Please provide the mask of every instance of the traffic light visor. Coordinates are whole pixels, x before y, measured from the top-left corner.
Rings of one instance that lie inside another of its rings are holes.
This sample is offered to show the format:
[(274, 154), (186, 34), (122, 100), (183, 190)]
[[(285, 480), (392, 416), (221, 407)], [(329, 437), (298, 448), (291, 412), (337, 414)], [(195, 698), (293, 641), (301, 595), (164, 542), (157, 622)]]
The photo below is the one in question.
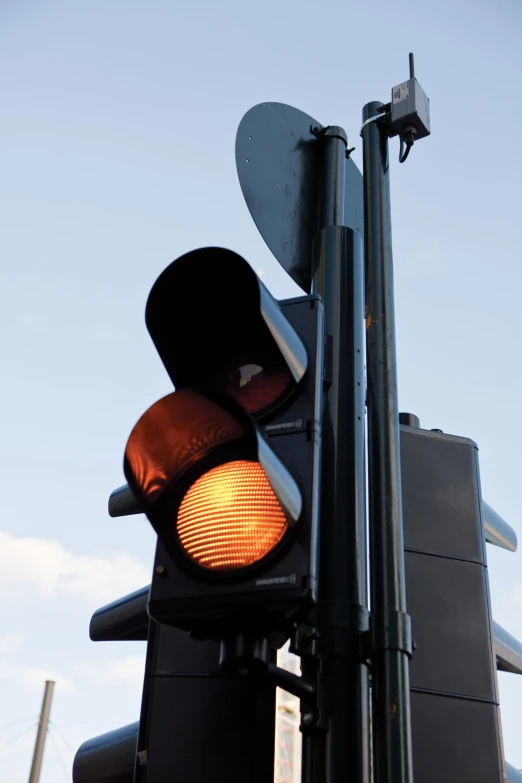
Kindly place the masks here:
[(302, 378), (307, 368), (308, 358), (300, 338), (282, 313), (280, 307), (245, 260), (228, 249), (210, 247), (190, 252), (170, 264), (157, 279), (150, 292), (146, 309), (146, 325), (175, 388), (204, 388), (226, 393), (239, 403), (249, 415), (259, 417), (287, 398)]
[(191, 485), (181, 501), (177, 518), (177, 530), (181, 546), (187, 555), (199, 566), (215, 571), (231, 571), (255, 564), (273, 551), (288, 530), (287, 518), (261, 465), (257, 461), (237, 460), (214, 467), (202, 475)]
[(130, 486), (137, 498), (142, 501), (145, 509), (155, 502), (189, 470), (197, 463), (218, 448), (233, 441), (239, 440), (246, 435), (246, 429), (238, 419), (214, 401), (191, 390), (185, 389), (166, 396), (149, 408), (136, 424), (129, 438), (125, 452), (124, 471)]

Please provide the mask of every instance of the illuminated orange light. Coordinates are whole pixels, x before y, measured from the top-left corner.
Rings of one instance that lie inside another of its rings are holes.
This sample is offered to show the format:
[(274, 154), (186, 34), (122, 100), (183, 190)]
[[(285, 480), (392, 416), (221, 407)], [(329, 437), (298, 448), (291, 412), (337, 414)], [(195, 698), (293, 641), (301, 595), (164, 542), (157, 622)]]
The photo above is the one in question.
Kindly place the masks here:
[(177, 516), (177, 529), (181, 544), (189, 556), (199, 565), (207, 569), (223, 571), (239, 569), (257, 562), (267, 555), (282, 539), (288, 527), (286, 517), (260, 463), (241, 460), (224, 464), (212, 469), (199, 478), (189, 489), (182, 500)]

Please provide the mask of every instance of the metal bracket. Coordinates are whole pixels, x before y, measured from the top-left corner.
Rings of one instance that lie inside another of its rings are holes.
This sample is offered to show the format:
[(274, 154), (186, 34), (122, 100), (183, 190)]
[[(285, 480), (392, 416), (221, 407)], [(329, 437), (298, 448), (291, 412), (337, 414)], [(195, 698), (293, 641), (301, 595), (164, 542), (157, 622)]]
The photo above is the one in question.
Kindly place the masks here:
[(329, 656), (346, 657), (361, 661), (366, 661), (368, 657), (366, 640), (369, 627), (369, 613), (367, 608), (361, 605), (343, 601), (329, 601), (322, 604), (321, 630), (320, 651)]
[(359, 136), (360, 135), (362, 138), (364, 129), (367, 125), (373, 122), (381, 121), (385, 124), (389, 125), (391, 117), (391, 111), (385, 113), (380, 113), (369, 118), (365, 121), (361, 127)]
[(380, 611), (378, 612), (372, 612), (370, 620), (372, 652), (387, 650), (397, 650), (406, 653), (410, 659), (413, 653), (413, 649), (411, 629), (411, 619), (409, 615), (403, 612), (389, 611)]
[(318, 736), (328, 731), (328, 722), (322, 705), (321, 692), (321, 661), (319, 657), (320, 632), (318, 628), (311, 625), (299, 625), (296, 629), (291, 641), (290, 652), (300, 656), (301, 662), (302, 680), (315, 683), (313, 699), (309, 698), (301, 700), (301, 715), (300, 732), (306, 736)]
[(274, 664), (269, 664), (267, 668), (266, 675), (276, 686), (296, 696), (302, 701), (313, 704), (316, 696), (317, 689), (315, 684), (304, 677), (295, 674), (279, 667)]
[(331, 386), (333, 377), (333, 339), (332, 335), (325, 333), (324, 338), (324, 350), (323, 373), (323, 389), (325, 390)]
[(308, 736), (315, 736), (322, 735), (327, 732), (329, 727), (327, 717), (322, 705), (321, 690), (321, 662), (318, 656), (305, 655), (301, 660), (302, 676), (316, 683), (315, 691), (313, 700), (309, 699), (301, 701), (301, 715), (300, 730), (303, 735)]
[(341, 126), (335, 126), (331, 125), (326, 127), (320, 126), (310, 126), (310, 132), (318, 138), (326, 137), (331, 138), (338, 138), (345, 144), (346, 148), (348, 143), (348, 138), (346, 133)]
[(296, 629), (295, 633), (291, 640), (290, 647), (290, 652), (301, 657), (305, 656), (310, 657), (317, 657), (318, 653), (318, 646), (320, 635), (319, 630), (313, 626), (303, 625), (299, 625)]

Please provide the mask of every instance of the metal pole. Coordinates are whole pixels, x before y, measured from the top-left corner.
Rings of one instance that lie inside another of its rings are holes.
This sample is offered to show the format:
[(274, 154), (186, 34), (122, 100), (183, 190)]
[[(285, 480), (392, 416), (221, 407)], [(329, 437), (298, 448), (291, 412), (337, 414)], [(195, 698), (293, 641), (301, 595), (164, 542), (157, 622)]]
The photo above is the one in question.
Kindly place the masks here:
[(368, 668), (361, 655), (361, 636), (368, 626), (366, 571), (364, 410), (363, 258), (361, 237), (356, 232), (343, 225), (347, 137), (342, 128), (331, 126), (324, 133), (322, 228), (315, 239), (313, 248), (314, 270), (313, 290), (324, 298), (325, 330), (331, 341), (331, 384), (325, 393), (322, 436), (321, 549), (320, 590), (318, 612), (320, 637), (319, 646), (321, 663), (319, 681), (320, 708), (326, 718), (328, 730), (324, 738), (324, 774), (313, 783), (366, 783), (370, 780), (369, 749), (369, 701)]
[(29, 783), (39, 783), (42, 763), (52, 699), (55, 682), (47, 680), (45, 684), (45, 689), (40, 716), (38, 729), (29, 779)]
[[(411, 638), (410, 619), (406, 612), (398, 411), (391, 226), (388, 145), (388, 129), (384, 122), (374, 121), (365, 125), (363, 132), (363, 161), (365, 221), (366, 299), (366, 343), (367, 347), (369, 510), (371, 589), (371, 624), (373, 651), (372, 684), (373, 758), (375, 783), (409, 783), (413, 780), (409, 688), (409, 658), (411, 654)], [(371, 101), (363, 110), (363, 122), (378, 115), (383, 104)]]

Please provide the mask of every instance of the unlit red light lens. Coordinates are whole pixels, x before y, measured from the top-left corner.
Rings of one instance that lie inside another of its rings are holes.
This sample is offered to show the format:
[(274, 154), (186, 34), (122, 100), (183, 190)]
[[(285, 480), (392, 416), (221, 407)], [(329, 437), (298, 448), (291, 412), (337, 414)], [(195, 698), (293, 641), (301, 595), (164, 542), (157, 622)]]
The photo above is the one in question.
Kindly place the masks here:
[(202, 567), (216, 571), (230, 571), (240, 569), (258, 562), (274, 549), (284, 536), (288, 526), (284, 512), (261, 465), (256, 462), (241, 460), (224, 464), (212, 469), (199, 478), (189, 489), (182, 500), (177, 516), (177, 530), (182, 547), (192, 560)]
[(276, 403), (287, 391), (290, 387), (292, 382), (292, 376), (288, 368), (277, 368), (265, 369), (258, 365), (252, 364), (247, 364), (241, 366), (230, 375), (222, 386), (223, 390), (235, 399), (244, 409), (247, 413), (254, 416), (263, 412)]

